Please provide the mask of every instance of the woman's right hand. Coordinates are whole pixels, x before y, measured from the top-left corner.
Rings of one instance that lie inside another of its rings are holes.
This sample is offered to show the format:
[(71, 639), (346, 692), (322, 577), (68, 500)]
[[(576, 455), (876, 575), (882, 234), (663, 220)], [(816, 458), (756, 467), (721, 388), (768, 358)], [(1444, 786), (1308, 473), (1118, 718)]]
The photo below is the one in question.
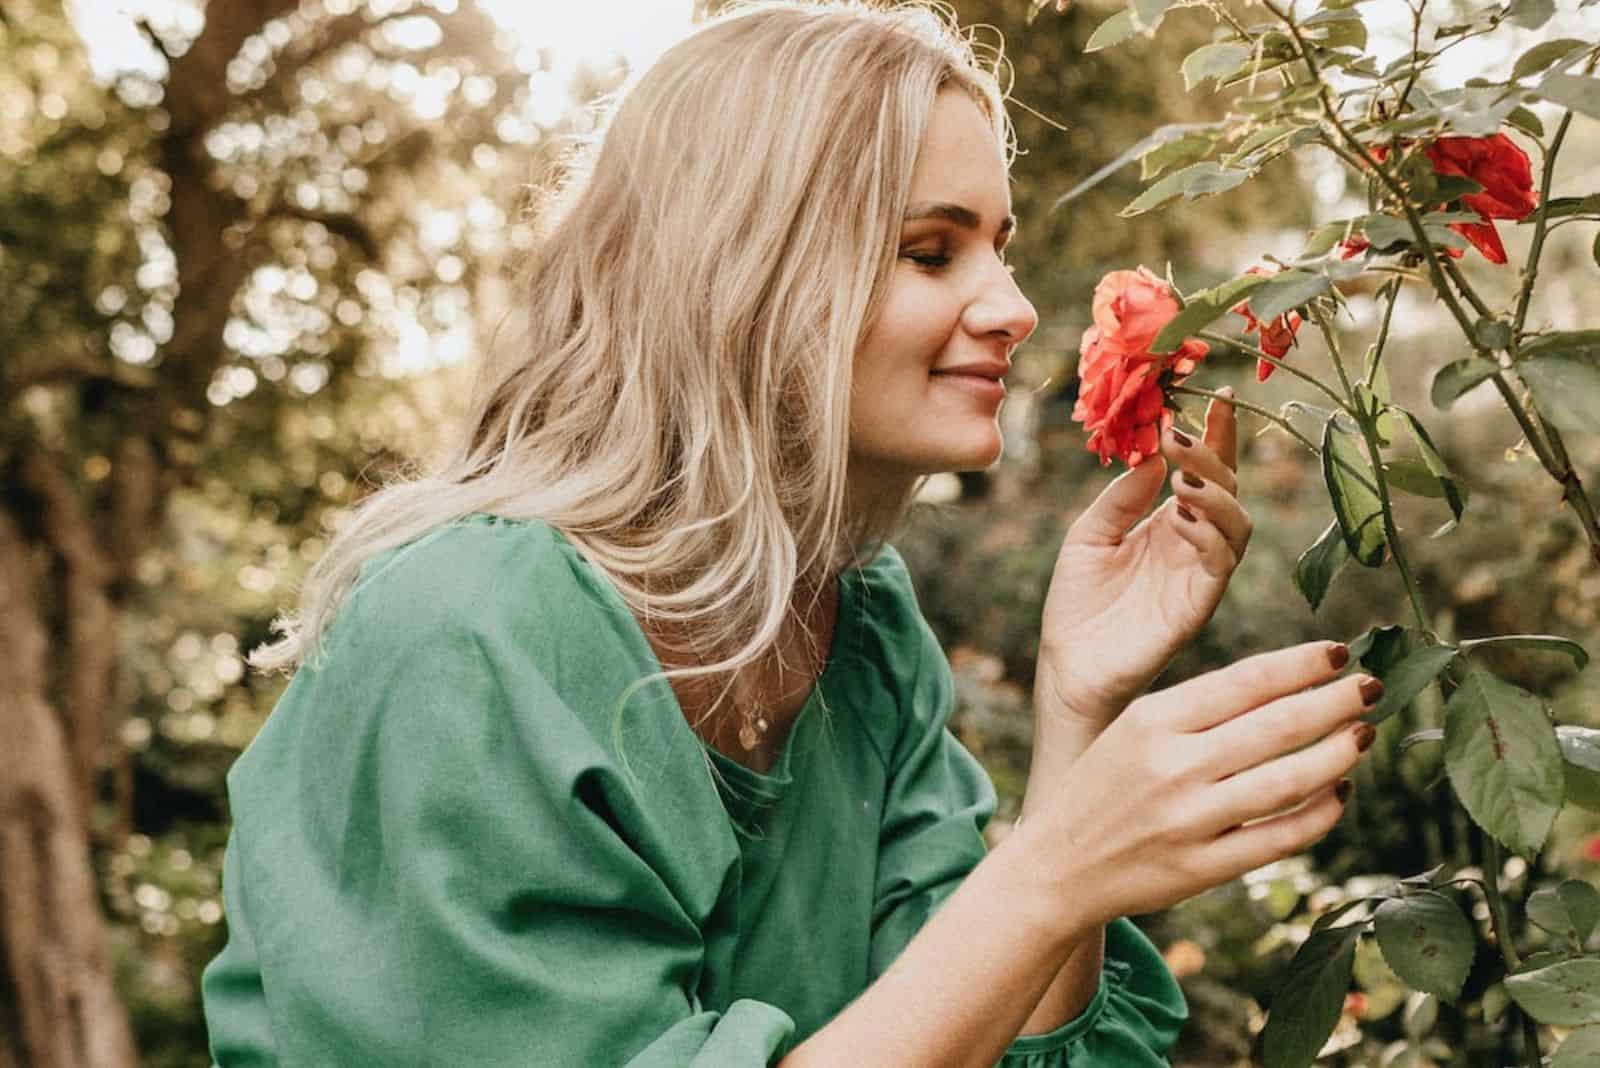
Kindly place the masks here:
[(1268, 863), (1299, 852), (1331, 830), (1344, 810), (1341, 782), (1373, 740), (1373, 727), (1355, 721), (1382, 695), (1381, 683), (1364, 673), (1336, 678), (1349, 656), (1346, 646), (1314, 641), (1254, 656), (1137, 699), (1088, 748), (1061, 781), (1049, 787), (1017, 833), (1033, 840), (1057, 900), (1071, 900), (1095, 922), (1160, 910)]

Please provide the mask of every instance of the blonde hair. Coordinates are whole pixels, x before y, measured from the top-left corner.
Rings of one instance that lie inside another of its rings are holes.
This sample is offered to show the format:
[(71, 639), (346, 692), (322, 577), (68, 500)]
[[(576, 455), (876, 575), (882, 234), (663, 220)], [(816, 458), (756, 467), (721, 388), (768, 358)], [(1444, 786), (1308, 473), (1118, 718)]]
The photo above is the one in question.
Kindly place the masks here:
[(655, 675), (725, 677), (717, 710), (738, 670), (771, 654), (800, 590), (818, 596), (829, 576), (872, 559), (906, 516), (921, 482), (846, 515), (851, 370), (897, 258), (902, 216), (921, 138), (937, 92), (958, 87), (979, 103), (1008, 155), (1013, 147), (998, 78), (998, 49), (987, 66), (944, 6), (766, 1), (735, 7), (674, 46), (625, 93), (601, 134), (572, 171), (525, 270), (526, 325), (516, 344), (489, 354), (479, 368), (464, 432), (425, 473), (388, 484), (355, 506), (303, 583), (299, 615), (275, 621), (282, 638), (251, 653), (254, 668), (287, 670), (320, 650), (320, 636), (364, 561), (470, 512), (544, 521), (558, 529), (609, 579), (638, 619), (687, 636), (688, 647), (721, 657)]

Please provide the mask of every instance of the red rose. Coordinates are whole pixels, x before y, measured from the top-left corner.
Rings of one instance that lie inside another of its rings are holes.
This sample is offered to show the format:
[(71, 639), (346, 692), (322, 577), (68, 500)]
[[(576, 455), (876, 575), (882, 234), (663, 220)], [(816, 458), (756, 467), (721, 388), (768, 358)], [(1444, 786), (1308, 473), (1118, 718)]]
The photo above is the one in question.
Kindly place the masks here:
[(1204, 343), (1187, 338), (1174, 353), (1158, 355), (1148, 351), (1159, 333), (1180, 309), (1172, 289), (1143, 266), (1136, 271), (1112, 271), (1096, 287), (1093, 300), (1094, 325), (1085, 332), (1080, 348), (1080, 389), (1073, 415), (1090, 433), (1087, 448), (1098, 453), (1104, 466), (1115, 456), (1134, 467), (1158, 451), (1160, 431), (1171, 422), (1171, 412), (1166, 408), (1163, 381), (1174, 383), (1190, 373), (1209, 350)]
[(1581, 852), (1584, 858), (1592, 862), (1600, 863), (1600, 835), (1594, 835), (1585, 840), (1581, 847)]
[[(1276, 317), (1266, 324), (1262, 324), (1251, 311), (1247, 299), (1234, 306), (1231, 310), (1246, 319), (1244, 333), (1259, 332), (1260, 349), (1271, 356), (1282, 359), (1296, 342), (1296, 334), (1303, 322), (1298, 312), (1290, 311)], [(1264, 360), (1257, 360), (1257, 381), (1264, 382), (1276, 369), (1274, 365)], [(1253, 267), (1245, 273), (1252, 275), (1264, 275), (1270, 273), (1263, 268)]]
[(1490, 137), (1443, 137), (1425, 145), (1423, 149), (1437, 174), (1467, 178), (1483, 187), (1481, 191), (1461, 198), (1463, 207), (1479, 214), (1483, 222), (1450, 224), (1450, 228), (1461, 234), (1490, 261), (1499, 264), (1507, 263), (1505, 250), (1492, 219), (1523, 219), (1538, 207), (1538, 193), (1534, 190), (1531, 162), (1526, 153), (1505, 134), (1498, 133)]

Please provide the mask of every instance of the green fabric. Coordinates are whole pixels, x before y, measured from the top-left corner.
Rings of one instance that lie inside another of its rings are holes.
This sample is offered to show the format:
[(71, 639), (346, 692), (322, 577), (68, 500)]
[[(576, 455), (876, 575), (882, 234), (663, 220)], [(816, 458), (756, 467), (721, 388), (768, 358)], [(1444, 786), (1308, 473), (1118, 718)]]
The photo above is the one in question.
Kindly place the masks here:
[[(892, 549), (843, 579), (838, 625), (827, 666), (770, 774), (758, 774), (705, 747), (685, 722), (666, 682), (641, 687), (622, 705), (623, 690), (660, 666), (616, 590), (550, 525), (472, 514), (368, 562), (327, 634), (326, 660), (298, 670), (263, 729), (227, 776), (234, 823), (223, 874), (230, 941), (202, 977), (212, 1056), (220, 1066), (752, 1066), (769, 1064), (827, 1022), (879, 975), (985, 852), (981, 831), (996, 803), (987, 775), (945, 727), (953, 700), (949, 665), (918, 609), (905, 565)], [(1102, 984), (1087, 1012), (1052, 1033), (1020, 1038), (1001, 1063), (1011, 1068), (1144, 1068), (1161, 1064), (1186, 1015), (1182, 995), (1152, 945), (1125, 919), (1111, 925)]]

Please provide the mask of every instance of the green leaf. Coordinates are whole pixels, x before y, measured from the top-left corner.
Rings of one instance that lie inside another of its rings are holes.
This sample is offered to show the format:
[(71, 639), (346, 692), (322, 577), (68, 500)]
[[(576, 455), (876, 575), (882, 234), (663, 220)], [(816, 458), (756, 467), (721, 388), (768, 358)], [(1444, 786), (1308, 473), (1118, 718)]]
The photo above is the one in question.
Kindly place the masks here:
[(1422, 692), (1456, 658), (1457, 650), (1452, 647), (1441, 645), (1425, 646), (1413, 650), (1390, 669), (1380, 675), (1384, 686), (1384, 693), (1377, 705), (1362, 717), (1369, 723), (1379, 723), (1404, 708)]
[(1302, 306), (1331, 289), (1331, 282), (1325, 274), (1292, 269), (1274, 275), (1250, 297), (1250, 309), (1261, 321), (1268, 322), (1290, 310)]
[[(1123, 217), (1129, 217), (1152, 210), (1182, 195), (1197, 168), (1206, 167), (1207, 163), (1196, 163), (1165, 176), (1145, 190), (1118, 213)], [(1208, 164), (1213, 168), (1217, 164)]]
[(1314, 932), (1294, 956), (1274, 998), (1262, 1038), (1265, 1068), (1306, 1068), (1311, 1065), (1337, 1023), (1352, 980), (1355, 950), (1362, 923)]
[(1510, 849), (1523, 855), (1537, 852), (1544, 842), (1564, 798), (1564, 775), (1560, 745), (1540, 699), (1474, 666), (1447, 703), (1445, 767), (1452, 786), (1473, 821)]
[(1466, 492), (1444, 460), (1424, 427), (1409, 411), (1397, 407), (1391, 408), (1407, 425), (1420, 452), (1424, 465), (1437, 478), (1454, 517), (1459, 520), (1465, 508)]
[(1384, 902), (1376, 911), (1374, 930), (1387, 965), (1408, 985), (1452, 1004), (1457, 999), (1475, 956), (1476, 942), (1472, 926), (1457, 904), (1446, 896), (1435, 891), (1424, 891)]
[(1398, 625), (1386, 625), (1371, 628), (1349, 643), (1352, 659), (1369, 672), (1380, 677), (1416, 648), (1424, 644), (1416, 633)]
[(1179, 164), (1187, 165), (1202, 159), (1212, 151), (1217, 143), (1216, 137), (1204, 134), (1187, 134), (1154, 146), (1140, 157), (1142, 181), (1149, 181), (1168, 169)]
[(1175, 0), (1133, 0), (1131, 7), (1135, 23), (1142, 28), (1153, 30), (1158, 26), (1167, 9), (1172, 6)]
[(1588, 42), (1573, 38), (1560, 38), (1541, 42), (1526, 50), (1516, 61), (1511, 74), (1512, 79), (1519, 79), (1542, 71), (1576, 50), (1588, 47)]
[(1447, 409), (1458, 398), (1493, 375), (1498, 369), (1497, 365), (1487, 360), (1473, 357), (1455, 361), (1440, 369), (1433, 379), (1430, 390), (1430, 397), (1434, 406), (1442, 410)]
[(1125, 9), (1114, 14), (1101, 23), (1091, 35), (1084, 48), (1084, 52), (1094, 52), (1113, 46), (1130, 38), (1137, 32), (1131, 10)]
[(1349, 557), (1338, 522), (1334, 520), (1298, 558), (1294, 573), (1294, 582), (1314, 612), (1318, 609), (1334, 577)]
[(1600, 730), (1572, 725), (1560, 725), (1556, 729), (1564, 764), (1566, 791), (1566, 801), (1588, 810), (1600, 812)]
[(1600, 266), (1600, 233), (1597, 233), (1596, 238), (1591, 250), (1591, 255), (1597, 266)]
[(1560, 352), (1540, 355), (1519, 361), (1515, 367), (1529, 387), (1541, 413), (1560, 429), (1580, 433), (1590, 433), (1600, 430), (1600, 360), (1589, 353)]
[(1600, 1064), (1600, 1026), (1591, 1026), (1578, 1029), (1567, 1036), (1552, 1056), (1549, 1063), (1549, 1068), (1591, 1068), (1596, 1064)]
[[(1557, 353), (1575, 355), (1600, 356), (1600, 330), (1582, 330), (1553, 332), (1539, 335), (1521, 346), (1520, 353), (1523, 358), (1529, 358)], [(1584, 199), (1596, 201), (1596, 210), (1600, 210), (1600, 196)]]
[(1343, 537), (1351, 556), (1364, 566), (1377, 568), (1384, 562), (1385, 540), (1380, 499), (1377, 494), (1373, 472), (1351, 435), (1336, 430), (1334, 420), (1329, 420), (1324, 429), (1321, 457), (1324, 476)]
[(1555, 12), (1555, 0), (1512, 0), (1506, 11), (1507, 17), (1513, 22), (1526, 29), (1538, 29), (1548, 22)]
[(1500, 320), (1486, 317), (1478, 320), (1474, 325), (1474, 338), (1481, 347), (1492, 350), (1503, 350), (1509, 348), (1513, 337), (1511, 324)]
[(1383, 463), (1383, 471), (1389, 487), (1417, 496), (1439, 499), (1444, 497), (1444, 489), (1440, 482), (1420, 460), (1399, 459)]
[(1600, 118), (1600, 79), (1561, 73), (1547, 75), (1533, 92), (1539, 97), (1593, 118)]
[(1363, 220), (1363, 232), (1374, 248), (1380, 252), (1386, 252), (1401, 246), (1408, 246), (1414, 242), (1413, 230), (1405, 220), (1383, 215), (1368, 215)]
[(1191, 52), (1184, 60), (1181, 68), (1187, 90), (1191, 90), (1205, 80), (1222, 78), (1233, 73), (1250, 58), (1253, 49), (1242, 43), (1224, 42), (1205, 45)]
[(1533, 971), (1507, 976), (1505, 982), (1507, 990), (1513, 1000), (1530, 1016), (1539, 1022), (1562, 1027), (1577, 1027), (1600, 1022), (1600, 958), (1584, 957), (1559, 962)]
[(1542, 139), (1545, 135), (1544, 126), (1535, 113), (1524, 106), (1519, 105), (1511, 110), (1506, 119), (1507, 123), (1522, 132), (1535, 139)]
[(1150, 351), (1157, 354), (1165, 354), (1176, 350), (1186, 338), (1192, 336), (1225, 314), (1242, 298), (1264, 284), (1267, 279), (1260, 275), (1243, 275), (1211, 288), (1198, 291), (1188, 297), (1182, 310), (1157, 334)]
[(1462, 641), (1458, 646), (1461, 652), (1468, 653), (1486, 646), (1492, 646), (1541, 650), (1561, 653), (1570, 657), (1579, 671), (1583, 670), (1590, 659), (1584, 647), (1571, 639), (1555, 635), (1523, 634), (1506, 634)]
[(1600, 891), (1580, 880), (1566, 880), (1557, 886), (1544, 888), (1530, 895), (1526, 904), (1527, 917), (1550, 934), (1570, 941), (1579, 949), (1600, 922)]

